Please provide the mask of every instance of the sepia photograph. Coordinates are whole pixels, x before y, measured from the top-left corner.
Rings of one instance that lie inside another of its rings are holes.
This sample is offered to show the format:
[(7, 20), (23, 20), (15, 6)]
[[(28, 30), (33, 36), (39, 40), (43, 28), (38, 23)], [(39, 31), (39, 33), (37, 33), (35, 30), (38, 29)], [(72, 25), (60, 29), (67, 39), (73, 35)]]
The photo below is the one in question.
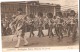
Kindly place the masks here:
[(31, 1), (16, 1), (10, 2), (12, 1), (6, 2), (1, 2), (1, 29), (2, 45), (2, 49), (9, 48), (28, 48), (32, 47), (30, 48), (39, 47), (54, 47), (55, 49), (55, 45), (57, 47), (61, 46), (65, 47), (74, 46), (75, 49), (77, 45), (77, 49), (79, 45), (79, 28), (78, 24), (79, 20), (78, 15), (78, 0), (33, 0)]

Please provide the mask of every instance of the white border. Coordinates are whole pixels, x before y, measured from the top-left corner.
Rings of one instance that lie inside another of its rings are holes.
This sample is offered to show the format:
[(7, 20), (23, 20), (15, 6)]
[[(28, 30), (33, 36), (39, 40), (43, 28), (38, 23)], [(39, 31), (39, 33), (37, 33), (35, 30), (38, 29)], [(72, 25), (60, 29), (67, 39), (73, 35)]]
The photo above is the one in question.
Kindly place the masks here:
[[(46, 52), (53, 52), (54, 51), (54, 52), (79, 52), (79, 49), (74, 49), (73, 51), (71, 48), (70, 50), (39, 50), (39, 51), (27, 51), (27, 52), (45, 52), (46, 51)], [(0, 0), (0, 2), (8, 2), (8, 1), (34, 1), (34, 0)], [(2, 40), (1, 40), (2, 38), (1, 38), (1, 23), (0, 23), (0, 52), (2, 52)], [(78, 7), (78, 19), (79, 19), (79, 7)], [(78, 6), (79, 6), (79, 0), (78, 0)], [(8, 51), (8, 52), (14, 52), (14, 51)], [(23, 51), (18, 51), (18, 52), (23, 52)], [(0, 14), (1, 14), (1, 10), (0, 10)], [(1, 18), (0, 18), (0, 22), (1, 22)], [(2, 5), (0, 4), (0, 6)], [(4, 50), (3, 52), (5, 52)], [(25, 50), (24, 52), (26, 52)], [(1, 7), (0, 8), (1, 9)], [(79, 22), (79, 20), (78, 21)], [(36, 1), (36, 0), (35, 0)], [(0, 15), (1, 16), (1, 15)], [(78, 23), (79, 24), (79, 23)], [(16, 51), (17, 52), (17, 51)]]

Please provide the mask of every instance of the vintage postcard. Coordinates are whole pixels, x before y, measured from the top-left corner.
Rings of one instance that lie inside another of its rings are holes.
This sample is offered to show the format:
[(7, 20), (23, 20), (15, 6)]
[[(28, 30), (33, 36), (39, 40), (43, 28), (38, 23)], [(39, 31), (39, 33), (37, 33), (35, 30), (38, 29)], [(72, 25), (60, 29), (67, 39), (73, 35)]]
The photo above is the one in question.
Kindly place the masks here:
[(79, 25), (78, 10), (78, 0), (31, 0), (33, 1), (29, 0), (31, 1), (16, 1), (10, 2), (12, 1), (6, 2), (1, 2), (1, 30), (2, 36), (1, 34), (2, 40), (2, 48), (3, 52), (15, 51), (34, 50), (60, 50), (75, 49), (79, 49), (79, 28), (78, 23)]

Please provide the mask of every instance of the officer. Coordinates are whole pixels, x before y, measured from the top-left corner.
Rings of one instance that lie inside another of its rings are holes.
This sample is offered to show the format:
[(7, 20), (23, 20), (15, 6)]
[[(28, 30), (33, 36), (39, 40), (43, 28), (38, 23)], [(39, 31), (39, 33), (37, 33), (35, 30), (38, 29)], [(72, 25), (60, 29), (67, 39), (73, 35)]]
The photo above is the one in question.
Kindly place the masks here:
[(24, 20), (26, 16), (27, 15), (23, 15), (22, 13), (22, 9), (20, 8), (16, 11), (18, 11), (17, 15), (18, 14), (14, 20), (13, 19), (12, 25), (15, 25), (17, 27), (15, 28), (16, 30), (14, 34), (16, 37), (17, 35), (17, 40), (18, 38), (16, 46), (14, 47), (18, 48), (20, 44), (21, 36), (23, 38), (25, 43), (23, 44), (25, 45), (29, 44), (28, 43), (25, 37), (24, 38), (25, 33)]

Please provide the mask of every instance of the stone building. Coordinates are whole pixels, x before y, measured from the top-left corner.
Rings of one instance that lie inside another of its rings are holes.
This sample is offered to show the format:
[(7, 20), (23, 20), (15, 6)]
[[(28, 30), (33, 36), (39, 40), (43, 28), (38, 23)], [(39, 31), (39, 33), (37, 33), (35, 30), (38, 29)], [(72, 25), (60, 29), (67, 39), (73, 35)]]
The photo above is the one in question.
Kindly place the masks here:
[(39, 12), (43, 14), (44, 15), (46, 15), (48, 13), (53, 13), (51, 14), (56, 15), (59, 11), (60, 13), (60, 10), (61, 6), (57, 4), (53, 4), (45, 3), (39, 3), (39, 1), (36, 2), (34, 1), (30, 2), (27, 2), (26, 7), (26, 13), (28, 14), (33, 13), (31, 14), (37, 15)]
[(59, 4), (55, 4), (45, 3), (39, 3), (39, 1), (26, 1), (28, 2), (24, 1), (22, 2), (2, 2), (1, 5), (1, 12), (2, 16), (5, 16), (5, 14), (8, 14), (8, 17), (10, 15), (11, 17), (12, 14), (16, 14), (17, 13), (17, 9), (21, 8), (22, 9), (24, 14), (29, 15), (27, 14), (32, 14), (37, 15), (39, 12), (43, 14), (44, 15), (46, 15), (48, 13), (52, 13), (54, 15), (58, 14), (59, 11), (60, 13), (61, 6)]
[(25, 13), (25, 9), (26, 7), (25, 3), (21, 3), (21, 4), (18, 2), (2, 2), (1, 5), (1, 16), (4, 17), (6, 15), (10, 17), (14, 14), (17, 14), (17, 10), (18, 8), (22, 8), (23, 12), (24, 13)]

